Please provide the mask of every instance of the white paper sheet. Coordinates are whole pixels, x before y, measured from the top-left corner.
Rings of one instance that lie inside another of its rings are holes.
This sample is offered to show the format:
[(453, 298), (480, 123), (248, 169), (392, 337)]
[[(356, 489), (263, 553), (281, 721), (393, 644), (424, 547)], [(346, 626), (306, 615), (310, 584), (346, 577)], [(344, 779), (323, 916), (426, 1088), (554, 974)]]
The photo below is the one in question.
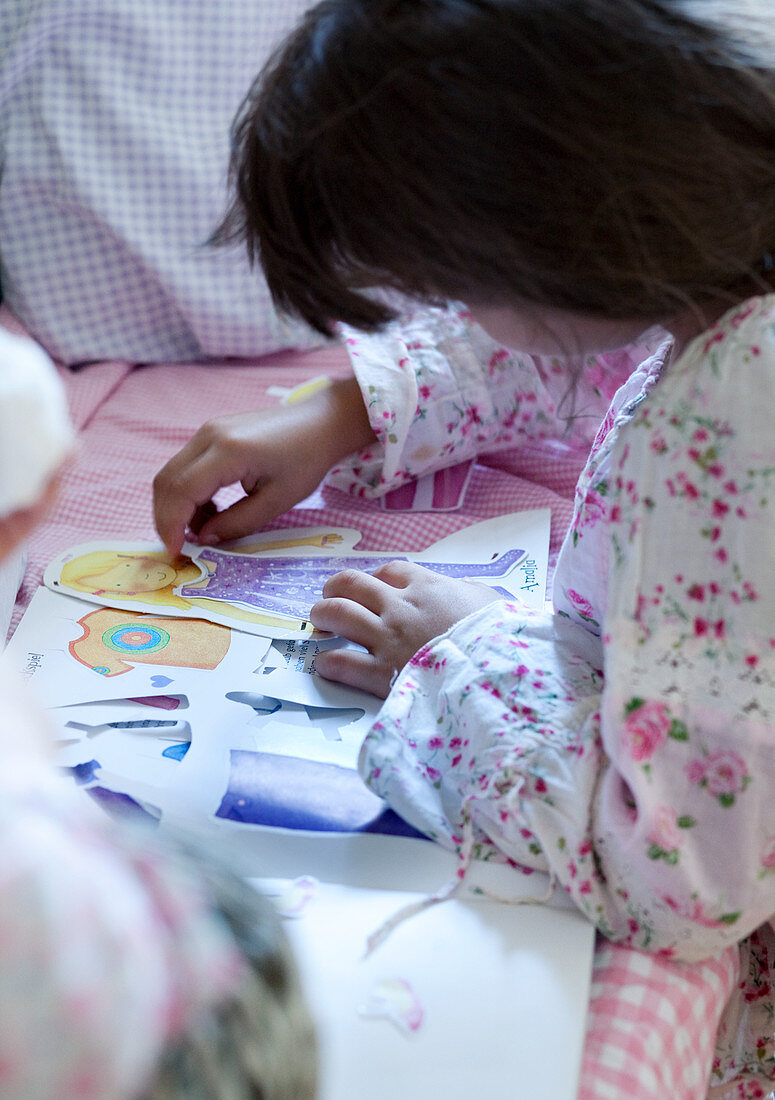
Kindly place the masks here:
[[(449, 900), (408, 920), (368, 959), (362, 958), (366, 937), (401, 906), (421, 898), (422, 894), (321, 883), (299, 918), (285, 924), (300, 968), (304, 989), (317, 1024), (320, 1047), (320, 1100), (426, 1100), (430, 1097), (521, 1097), (574, 1100), (583, 1042), (593, 946), (593, 929), (578, 913), (532, 905), (515, 907), (484, 900)], [(422, 1012), (422, 1022), (414, 1032), (402, 1031), (387, 1019), (363, 1019), (358, 1008), (368, 1002), (377, 984), (386, 980), (407, 982)], [(264, 892), (282, 892), (285, 882), (259, 881)]]
[[(62, 740), (60, 764), (73, 768), (82, 785), (128, 797), (158, 820), (161, 834), (181, 828), (214, 841), (243, 874), (261, 878), (263, 888), (282, 892), (291, 877), (314, 874), (322, 883), (299, 919), (287, 925), (321, 1041), (321, 1100), (427, 1100), (427, 1096), (519, 1096), (574, 1100), (583, 1037), (594, 937), (593, 930), (560, 891), (549, 905), (506, 905), (471, 896), (482, 889), (510, 899), (546, 896), (547, 876), (521, 874), (506, 865), (473, 864), (461, 895), (402, 923), (368, 960), (362, 958), (367, 936), (403, 905), (426, 897), (455, 876), (456, 857), (427, 840), (381, 833), (257, 824), (238, 819), (242, 803), (249, 811), (254, 768), (281, 763), (281, 781), (336, 803), (341, 776), (353, 775), (362, 736), (379, 710), (379, 699), (317, 677), (313, 660), (319, 647), (343, 644), (335, 639), (267, 640), (235, 628), (223, 653), (183, 665), (150, 663), (156, 655), (148, 625), (165, 630), (158, 607), (149, 623), (93, 618), (101, 609), (71, 596), (40, 590), (9, 646), (9, 657), (53, 712)], [(543, 602), (548, 552), (548, 513), (544, 511), (487, 521), (454, 534), (414, 558), (419, 561), (485, 561), (518, 545), (531, 547), (516, 573), (520, 598), (535, 606)], [(383, 979), (408, 983), (423, 1011), (422, 1026), (407, 1035), (385, 1019), (364, 1019), (357, 1013)], [(87, 633), (83, 620), (100, 628), (92, 633), (120, 647), (99, 659), (110, 662), (103, 673), (95, 672), (92, 651), (73, 653), (72, 644)], [(157, 710), (132, 700), (173, 695), (186, 700), (178, 710)], [(345, 532), (319, 552), (331, 556), (354, 544), (358, 532)], [(253, 550), (272, 542), (273, 531), (237, 548)], [(319, 811), (294, 808), (302, 823)], [(301, 557), (308, 545), (289, 552)], [(342, 807), (330, 805), (333, 819)]]

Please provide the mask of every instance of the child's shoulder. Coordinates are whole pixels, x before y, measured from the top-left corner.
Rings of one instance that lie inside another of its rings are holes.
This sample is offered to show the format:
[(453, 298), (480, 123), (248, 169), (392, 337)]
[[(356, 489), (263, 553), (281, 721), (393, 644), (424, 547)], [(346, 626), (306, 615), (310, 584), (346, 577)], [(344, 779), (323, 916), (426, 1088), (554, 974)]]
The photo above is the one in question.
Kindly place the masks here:
[(691, 341), (677, 360), (662, 373), (658, 383), (634, 414), (633, 425), (647, 427), (655, 436), (650, 445), (656, 451), (669, 437), (712, 430), (728, 441), (733, 440), (738, 462), (746, 462), (746, 455), (759, 454), (773, 445), (772, 410), (775, 406), (775, 293), (750, 298), (729, 309), (709, 328)]
[(723, 367), (746, 362), (768, 364), (775, 362), (775, 294), (771, 293), (752, 297), (736, 304), (721, 315), (710, 328), (695, 338), (688, 346), (680, 360), (680, 366), (690, 369), (709, 367), (717, 372)]

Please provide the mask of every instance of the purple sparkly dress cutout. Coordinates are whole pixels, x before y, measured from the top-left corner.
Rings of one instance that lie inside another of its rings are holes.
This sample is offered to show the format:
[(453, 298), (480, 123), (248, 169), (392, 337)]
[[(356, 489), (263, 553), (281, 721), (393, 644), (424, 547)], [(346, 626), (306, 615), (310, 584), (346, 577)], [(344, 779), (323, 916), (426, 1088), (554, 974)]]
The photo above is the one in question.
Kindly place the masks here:
[[(324, 583), (334, 573), (347, 569), (371, 572), (387, 561), (409, 561), (406, 557), (387, 556), (383, 558), (343, 556), (277, 557), (256, 557), (209, 549), (201, 555), (201, 561), (213, 569), (206, 587), (199, 588), (194, 584), (183, 585), (175, 591), (183, 597), (205, 598), (242, 604), (258, 611), (275, 612), (285, 616), (306, 619), (310, 609), (321, 597)], [(421, 562), (423, 566), (447, 577), (484, 579), (504, 576), (526, 555), (524, 550), (512, 549), (490, 563), (441, 563)], [(501, 589), (495, 589), (507, 596), (511, 594)]]

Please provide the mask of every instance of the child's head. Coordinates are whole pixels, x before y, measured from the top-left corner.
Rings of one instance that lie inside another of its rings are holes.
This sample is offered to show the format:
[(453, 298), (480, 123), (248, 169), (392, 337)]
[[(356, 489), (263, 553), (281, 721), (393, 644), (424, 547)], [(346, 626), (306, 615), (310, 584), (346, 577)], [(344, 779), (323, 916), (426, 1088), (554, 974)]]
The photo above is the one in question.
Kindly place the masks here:
[(215, 239), (246, 241), (251, 256), (260, 258), (276, 301), (325, 332), (336, 319), (372, 329), (391, 317), (390, 310), (361, 289), (381, 285), (423, 297), (460, 299), (497, 306), (538, 304), (598, 317), (644, 321), (644, 326), (721, 295), (731, 300), (765, 287), (775, 243), (775, 27), (770, 0), (326, 0), (312, 9), (252, 89), (235, 124), (233, 172), (237, 197)]

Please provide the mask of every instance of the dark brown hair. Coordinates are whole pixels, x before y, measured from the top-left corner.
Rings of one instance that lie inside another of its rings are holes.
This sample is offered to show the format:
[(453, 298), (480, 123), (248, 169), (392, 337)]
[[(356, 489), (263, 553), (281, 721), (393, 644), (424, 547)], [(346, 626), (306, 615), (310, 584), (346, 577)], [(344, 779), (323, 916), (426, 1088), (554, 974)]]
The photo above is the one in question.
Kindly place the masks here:
[(366, 288), (391, 287), (415, 297), (489, 300), (497, 304), (534, 302), (605, 317), (655, 321), (724, 292), (734, 298), (742, 279), (756, 279), (775, 244), (775, 24), (767, 0), (325, 0), (310, 11), (252, 87), (234, 124), (232, 170), (234, 200), (214, 239), (245, 242), (252, 261), (259, 258), (277, 305), (327, 333), (336, 319), (373, 330), (394, 315), (383, 300)]

